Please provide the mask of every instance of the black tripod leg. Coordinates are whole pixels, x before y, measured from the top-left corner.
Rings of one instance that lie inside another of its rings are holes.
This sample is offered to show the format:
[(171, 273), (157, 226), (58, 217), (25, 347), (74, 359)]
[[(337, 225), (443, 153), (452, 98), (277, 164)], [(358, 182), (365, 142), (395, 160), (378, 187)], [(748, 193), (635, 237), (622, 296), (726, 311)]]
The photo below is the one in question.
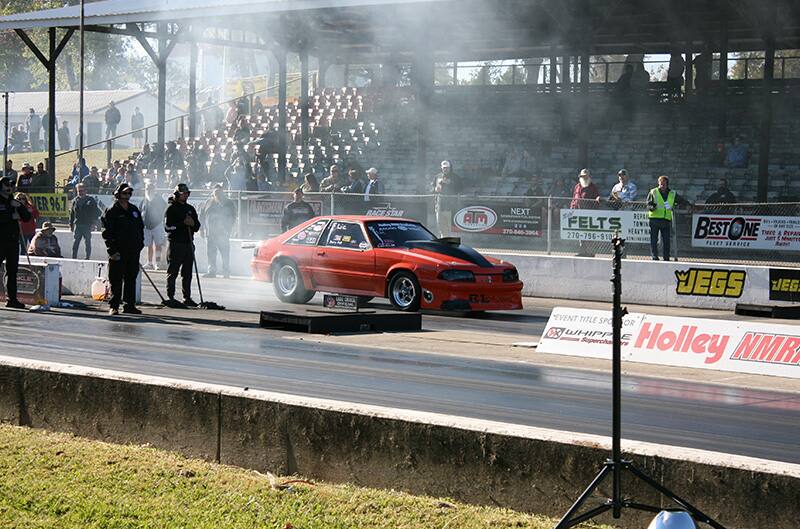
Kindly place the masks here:
[(631, 463), (626, 466), (636, 478), (637, 477), (676, 503), (690, 513), (696, 520), (706, 524), (716, 529), (726, 529), (726, 528), (698, 509), (685, 500), (678, 496), (668, 489), (657, 482), (655, 480)]
[[(554, 529), (566, 529), (575, 525), (588, 518), (582, 518), (579, 522), (572, 519), (574, 514), (580, 509), (583, 504), (600, 484), (611, 470), (612, 464), (607, 464), (597, 475), (587, 488), (566, 513), (559, 522)], [(610, 509), (612, 505), (602, 505), (603, 509), (600, 512)]]
[(141, 264), (140, 262), (139, 264), (140, 270), (141, 270), (152, 286), (160, 298), (162, 302), (162, 303), (166, 301), (165, 299), (154, 282), (150, 276)]

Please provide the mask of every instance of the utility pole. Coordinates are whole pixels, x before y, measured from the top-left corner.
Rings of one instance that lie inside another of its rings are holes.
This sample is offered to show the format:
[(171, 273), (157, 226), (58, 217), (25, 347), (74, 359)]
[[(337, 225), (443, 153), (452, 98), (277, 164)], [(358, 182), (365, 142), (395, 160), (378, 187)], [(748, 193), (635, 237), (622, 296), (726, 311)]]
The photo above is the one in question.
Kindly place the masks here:
[(85, 61), (84, 57), (85, 53), (84, 44), (85, 4), (84, 0), (80, 1), (80, 42), (79, 46), (80, 60), (79, 107), (78, 147), (78, 170), (79, 178), (81, 178), (82, 165), (80, 161), (84, 156), (83, 152), (84, 138), (84, 79)]
[(2, 172), (0, 175), (5, 176), (6, 169), (7, 165), (8, 155), (9, 113), (9, 92), (7, 91), (3, 93), (4, 103), (4, 134), (3, 157), (3, 167)]

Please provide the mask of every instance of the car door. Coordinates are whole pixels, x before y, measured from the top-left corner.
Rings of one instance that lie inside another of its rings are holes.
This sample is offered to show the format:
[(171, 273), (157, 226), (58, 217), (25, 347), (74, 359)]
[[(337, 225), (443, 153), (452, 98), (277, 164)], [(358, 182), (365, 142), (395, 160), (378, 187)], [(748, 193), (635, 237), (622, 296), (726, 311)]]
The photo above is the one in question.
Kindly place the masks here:
[(316, 250), (314, 257), (314, 273), (319, 289), (337, 293), (362, 294), (371, 294), (374, 289), (373, 284), (375, 280), (375, 253), (364, 232), (361, 223), (356, 221), (333, 220), (323, 235), (323, 240)]

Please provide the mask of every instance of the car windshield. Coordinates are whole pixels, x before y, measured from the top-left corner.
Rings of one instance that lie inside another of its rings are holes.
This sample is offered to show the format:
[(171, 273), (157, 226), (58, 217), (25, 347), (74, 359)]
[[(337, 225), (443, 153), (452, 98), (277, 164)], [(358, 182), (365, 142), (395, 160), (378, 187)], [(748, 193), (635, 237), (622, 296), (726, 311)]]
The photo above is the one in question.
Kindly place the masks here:
[(407, 241), (430, 241), (437, 238), (419, 223), (404, 221), (373, 221), (366, 224), (368, 233), (372, 243), (375, 248), (390, 248), (406, 246)]

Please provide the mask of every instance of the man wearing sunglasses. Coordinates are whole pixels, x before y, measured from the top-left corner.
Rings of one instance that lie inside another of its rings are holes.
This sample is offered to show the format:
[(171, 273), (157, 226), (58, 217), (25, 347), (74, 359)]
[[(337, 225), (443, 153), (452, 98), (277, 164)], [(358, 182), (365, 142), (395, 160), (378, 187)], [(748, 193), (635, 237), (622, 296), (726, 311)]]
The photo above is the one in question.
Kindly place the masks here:
[(17, 300), (17, 277), (20, 243), (20, 220), (27, 222), (33, 217), (26, 207), (12, 196), (14, 185), (10, 177), (1, 177), (0, 182), (0, 263), (5, 263), (6, 273), (6, 307), (20, 309), (24, 309), (25, 305)]
[(135, 305), (136, 281), (139, 271), (139, 260), (141, 251), (144, 247), (144, 225), (140, 211), (130, 200), (133, 190), (127, 183), (121, 183), (114, 192), (115, 202), (101, 217), (102, 235), (106, 245), (109, 257), (109, 281), (111, 285), (110, 315), (119, 315), (120, 302), (124, 303), (122, 312), (128, 314), (142, 314)]
[(186, 184), (181, 183), (176, 186), (173, 195), (169, 197), (169, 204), (165, 213), (165, 228), (169, 244), (168, 252), (167, 287), (167, 295), (172, 306), (180, 306), (179, 302), (174, 298), (178, 273), (180, 272), (182, 283), (183, 307), (197, 307), (198, 305), (191, 297), (191, 285), (194, 259), (193, 242), (194, 235), (200, 228), (200, 223), (195, 208), (187, 202), (190, 195), (190, 190)]

